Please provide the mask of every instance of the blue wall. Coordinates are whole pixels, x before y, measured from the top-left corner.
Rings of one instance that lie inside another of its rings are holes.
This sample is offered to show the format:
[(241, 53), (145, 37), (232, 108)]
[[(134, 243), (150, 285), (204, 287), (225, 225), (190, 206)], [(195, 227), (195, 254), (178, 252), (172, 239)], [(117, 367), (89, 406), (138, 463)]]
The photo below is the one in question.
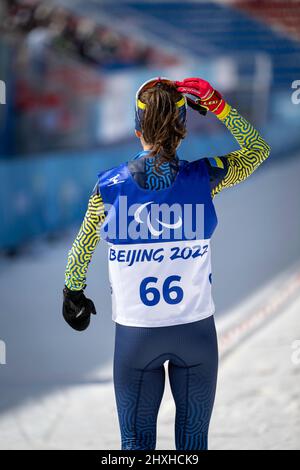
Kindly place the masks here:
[[(0, 173), (1, 177), (0, 194), (0, 218), (1, 222), (0, 241), (0, 248), (14, 248), (38, 235), (55, 233), (69, 226), (80, 219), (84, 213), (89, 195), (92, 190), (97, 178), (97, 173), (102, 170), (113, 166), (123, 159), (124, 150), (114, 148), (102, 152), (98, 151), (76, 154), (53, 154), (37, 156), (33, 158), (18, 158), (11, 160), (0, 160)], [(133, 151), (133, 145), (127, 148), (128, 152)]]

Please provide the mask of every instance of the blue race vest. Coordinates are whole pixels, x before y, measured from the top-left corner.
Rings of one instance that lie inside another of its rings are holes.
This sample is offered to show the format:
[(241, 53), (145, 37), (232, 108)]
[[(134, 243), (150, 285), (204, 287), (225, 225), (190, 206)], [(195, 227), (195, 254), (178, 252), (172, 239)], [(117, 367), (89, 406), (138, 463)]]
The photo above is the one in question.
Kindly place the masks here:
[(180, 159), (178, 173), (172, 185), (167, 188), (153, 191), (140, 187), (133, 178), (126, 163), (100, 173), (98, 182), (100, 191), (106, 208), (106, 219), (101, 228), (101, 238), (109, 242), (109, 271), (112, 290), (113, 319), (122, 325), (151, 327), (172, 325), (196, 321), (214, 314), (214, 306), (211, 293), (210, 239), (217, 224), (217, 219), (210, 191), (209, 178), (204, 161), (188, 162)]

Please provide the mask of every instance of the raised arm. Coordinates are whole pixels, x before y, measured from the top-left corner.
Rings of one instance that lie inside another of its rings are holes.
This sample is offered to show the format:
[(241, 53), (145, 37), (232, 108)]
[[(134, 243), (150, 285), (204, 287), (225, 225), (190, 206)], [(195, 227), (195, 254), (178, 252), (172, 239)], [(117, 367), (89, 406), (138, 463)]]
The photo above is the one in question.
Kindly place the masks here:
[(212, 198), (225, 188), (231, 187), (243, 181), (253, 173), (263, 161), (267, 159), (270, 153), (270, 147), (254, 127), (233, 108), (228, 106), (228, 112), (224, 117), (220, 116), (219, 118), (225, 125), (239, 144), (240, 149), (223, 156), (205, 159), (210, 177), (211, 189)]
[(240, 145), (240, 150), (234, 151), (224, 156), (205, 159), (210, 177), (211, 189), (212, 198), (223, 189), (240, 183), (253, 173), (256, 168), (270, 155), (270, 147), (248, 121), (238, 114), (236, 109), (232, 108), (223, 98), (220, 93), (211, 86), (210, 83), (199, 78), (188, 78), (180, 82), (176, 82), (179, 91), (186, 94), (193, 95), (196, 99), (193, 108), (195, 109), (198, 105), (205, 108), (215, 114), (225, 125)]

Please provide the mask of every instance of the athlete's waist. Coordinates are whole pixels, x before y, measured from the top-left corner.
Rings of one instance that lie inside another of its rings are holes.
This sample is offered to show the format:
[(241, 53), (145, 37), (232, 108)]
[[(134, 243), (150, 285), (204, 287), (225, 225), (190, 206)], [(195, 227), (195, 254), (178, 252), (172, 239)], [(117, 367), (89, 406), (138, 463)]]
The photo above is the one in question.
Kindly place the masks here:
[(189, 324), (193, 323), (197, 323), (210, 317), (214, 315), (215, 310), (213, 306), (209, 311), (205, 312), (194, 312), (190, 315), (180, 320), (176, 319), (172, 320), (163, 320), (159, 319), (155, 322), (151, 321), (151, 322), (146, 319), (142, 319), (136, 320), (137, 319), (132, 319), (118, 315), (112, 318), (115, 323), (124, 326), (132, 327), (149, 328), (172, 327), (176, 326)]

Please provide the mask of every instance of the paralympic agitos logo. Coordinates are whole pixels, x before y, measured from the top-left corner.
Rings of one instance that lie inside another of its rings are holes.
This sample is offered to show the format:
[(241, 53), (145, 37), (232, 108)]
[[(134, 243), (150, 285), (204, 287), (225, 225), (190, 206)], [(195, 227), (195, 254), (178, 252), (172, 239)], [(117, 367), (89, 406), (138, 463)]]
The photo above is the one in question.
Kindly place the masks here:
[[(165, 228), (170, 229), (176, 229), (181, 227), (182, 225), (182, 218), (179, 214), (178, 219), (175, 223), (170, 223), (164, 222), (156, 217), (156, 221), (160, 226), (164, 227), (160, 230), (158, 230), (154, 228), (151, 222), (150, 212), (148, 212), (147, 219), (147, 226), (152, 235), (157, 236), (161, 235), (163, 232)], [(135, 211), (134, 216), (135, 221), (140, 224), (144, 223), (144, 222), (141, 218), (141, 214), (142, 212), (148, 205), (153, 204), (153, 201), (150, 201), (143, 204)]]
[(107, 216), (101, 230), (101, 236), (105, 239), (117, 239), (124, 240), (129, 238), (133, 240), (141, 239), (146, 240), (159, 238), (165, 240), (200, 239), (204, 238), (204, 204), (184, 204), (174, 203), (170, 205), (166, 203), (159, 204), (151, 200), (141, 204), (137, 203), (128, 205), (127, 196), (120, 196), (115, 205), (105, 204)]

